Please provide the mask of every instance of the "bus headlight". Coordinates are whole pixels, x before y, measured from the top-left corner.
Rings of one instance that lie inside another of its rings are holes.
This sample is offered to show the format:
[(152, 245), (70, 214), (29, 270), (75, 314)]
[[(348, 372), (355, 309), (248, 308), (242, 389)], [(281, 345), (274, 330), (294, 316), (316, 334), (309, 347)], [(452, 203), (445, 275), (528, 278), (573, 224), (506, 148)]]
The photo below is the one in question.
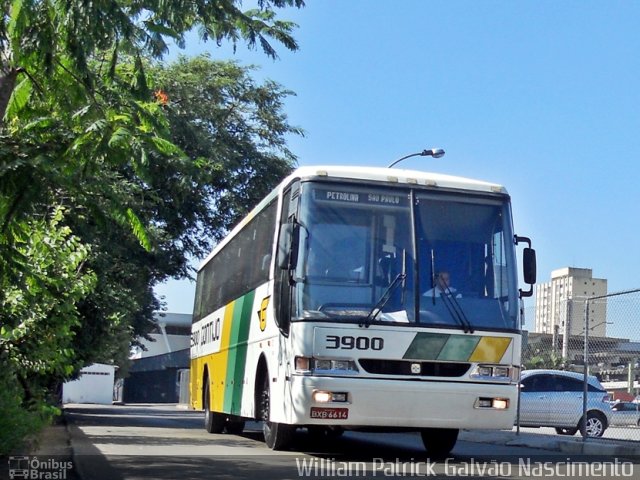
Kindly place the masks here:
[(512, 376), (513, 370), (511, 366), (499, 365), (477, 365), (470, 375), (474, 379), (478, 379), (492, 381), (512, 381)]
[(311, 357), (303, 357), (299, 356), (295, 358), (295, 365), (296, 373), (308, 374), (309, 373), (318, 373), (340, 375), (358, 373), (358, 369), (354, 361), (350, 360), (330, 359), (318, 359)]
[(333, 392), (317, 390), (314, 390), (312, 394), (312, 398), (314, 402), (319, 403), (327, 403), (331, 402), (346, 403), (348, 400), (348, 392)]
[(314, 366), (314, 370), (332, 370), (332, 363), (334, 363), (330, 360), (321, 360), (317, 359), (313, 361)]

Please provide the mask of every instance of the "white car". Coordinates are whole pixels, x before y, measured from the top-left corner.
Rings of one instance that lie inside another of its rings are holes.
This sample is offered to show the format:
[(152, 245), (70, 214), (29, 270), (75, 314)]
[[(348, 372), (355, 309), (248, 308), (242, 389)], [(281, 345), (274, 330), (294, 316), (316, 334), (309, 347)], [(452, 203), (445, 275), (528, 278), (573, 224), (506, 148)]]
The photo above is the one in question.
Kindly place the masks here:
[(621, 426), (637, 425), (640, 426), (640, 404), (633, 402), (617, 402), (612, 404), (611, 403), (612, 415), (610, 420), (612, 425)]
[[(520, 426), (527, 427), (555, 427), (557, 434), (573, 435), (580, 430), (583, 410), (584, 375), (579, 373), (557, 370), (528, 370), (522, 372), (520, 391)], [(608, 395), (596, 377), (588, 376), (586, 434), (590, 437), (600, 437), (611, 423), (612, 413)]]

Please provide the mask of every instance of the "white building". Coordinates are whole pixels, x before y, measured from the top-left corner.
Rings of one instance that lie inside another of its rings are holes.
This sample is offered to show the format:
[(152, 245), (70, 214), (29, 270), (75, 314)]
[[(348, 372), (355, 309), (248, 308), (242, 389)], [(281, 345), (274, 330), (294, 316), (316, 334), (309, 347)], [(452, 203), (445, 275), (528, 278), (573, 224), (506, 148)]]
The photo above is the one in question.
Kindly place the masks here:
[[(579, 335), (584, 334), (585, 320), (585, 299), (607, 295), (607, 280), (593, 278), (591, 269), (567, 267), (552, 271), (550, 282), (537, 284), (536, 293), (535, 316), (535, 331), (541, 333)], [(589, 335), (602, 337), (606, 336), (606, 298), (590, 301), (589, 322)]]
[(63, 403), (80, 403), (103, 404), (112, 405), (115, 369), (114, 365), (97, 364), (93, 364), (82, 369), (78, 379), (63, 384)]

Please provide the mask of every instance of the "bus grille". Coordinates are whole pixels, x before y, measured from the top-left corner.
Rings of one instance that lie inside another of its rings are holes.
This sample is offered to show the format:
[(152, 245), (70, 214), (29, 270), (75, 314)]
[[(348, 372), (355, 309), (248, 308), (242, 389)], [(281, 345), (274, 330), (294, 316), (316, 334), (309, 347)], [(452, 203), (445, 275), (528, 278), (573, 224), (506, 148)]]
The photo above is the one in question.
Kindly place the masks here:
[[(435, 362), (421, 362), (402, 360), (359, 359), (359, 363), (366, 372), (373, 374), (420, 376), (453, 377), (461, 377), (471, 368), (471, 363)], [(419, 375), (413, 372), (412, 366), (419, 363), (421, 367)]]

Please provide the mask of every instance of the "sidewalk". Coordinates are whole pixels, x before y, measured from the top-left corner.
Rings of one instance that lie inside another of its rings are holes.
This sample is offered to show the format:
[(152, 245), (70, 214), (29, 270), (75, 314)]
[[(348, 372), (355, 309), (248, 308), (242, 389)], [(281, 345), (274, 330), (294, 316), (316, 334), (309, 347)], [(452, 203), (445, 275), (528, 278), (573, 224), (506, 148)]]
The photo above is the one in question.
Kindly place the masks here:
[(33, 455), (66, 457), (71, 458), (73, 455), (73, 450), (71, 444), (71, 439), (66, 420), (63, 417), (59, 423), (46, 427), (41, 433), (38, 438)]
[[(76, 465), (74, 461), (74, 453), (71, 442), (71, 437), (66, 420), (63, 413), (62, 418), (55, 424), (48, 426), (40, 433), (34, 446), (29, 453), (29, 457), (36, 457), (45, 462), (55, 460), (55, 464), (50, 463), (41, 470), (42, 477), (37, 478), (63, 478), (66, 480), (82, 480), (79, 474), (76, 470)], [(50, 476), (46, 477), (47, 471)], [(61, 467), (64, 465), (68, 465), (68, 467)]]
[(518, 434), (515, 430), (510, 431), (500, 430), (465, 430), (460, 432), (459, 440), (482, 443), (511, 446), (535, 448), (575, 455), (590, 455), (628, 457), (640, 457), (640, 442), (620, 440), (595, 438), (589, 438), (585, 441), (580, 435), (572, 436), (565, 436), (526, 432), (522, 431)]

